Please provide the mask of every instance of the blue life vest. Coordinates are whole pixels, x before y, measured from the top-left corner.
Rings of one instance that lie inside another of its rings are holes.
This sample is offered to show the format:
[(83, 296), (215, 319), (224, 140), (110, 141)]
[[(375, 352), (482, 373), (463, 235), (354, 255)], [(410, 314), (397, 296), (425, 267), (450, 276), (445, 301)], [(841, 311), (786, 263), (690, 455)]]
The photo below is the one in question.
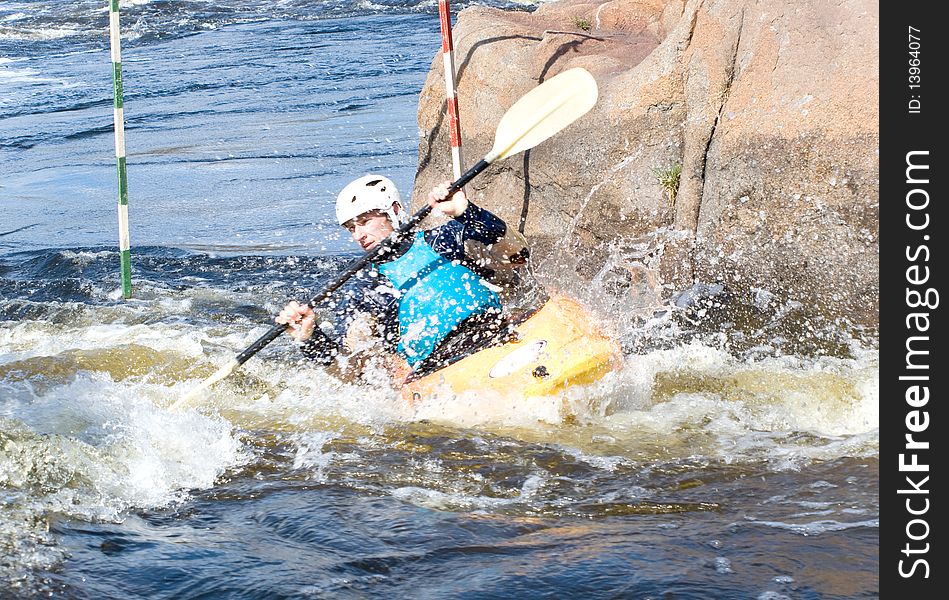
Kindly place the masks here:
[(497, 294), (484, 285), (481, 278), (470, 269), (435, 252), (424, 238), (424, 232), (419, 232), (409, 250), (397, 259), (378, 266), (378, 270), (385, 275), (400, 293), (398, 313), (400, 337), (397, 350), (413, 368), (429, 356), (441, 341), (465, 319), (493, 308), (500, 309), (501, 305)]

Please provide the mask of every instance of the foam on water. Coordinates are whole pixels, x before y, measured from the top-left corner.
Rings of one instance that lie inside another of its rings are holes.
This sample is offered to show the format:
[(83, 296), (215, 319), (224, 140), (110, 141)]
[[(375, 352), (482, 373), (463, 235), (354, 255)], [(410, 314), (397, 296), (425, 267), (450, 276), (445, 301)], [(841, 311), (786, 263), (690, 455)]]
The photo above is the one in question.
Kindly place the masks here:
[(412, 486), (399, 487), (391, 491), (392, 496), (424, 508), (437, 510), (466, 511), (496, 510), (501, 508), (530, 502), (533, 498), (544, 485), (545, 479), (537, 474), (526, 478), (519, 491), (511, 497), (498, 497), (474, 493), (464, 488), (480, 488), (480, 485), (465, 485), (466, 482), (460, 482), (457, 486), (457, 490), (447, 492), (426, 487)]
[(19, 488), (49, 487), (52, 482), (61, 481), (63, 485), (44, 498), (45, 509), (86, 518), (118, 519), (127, 508), (165, 506), (182, 497), (184, 490), (209, 487), (224, 470), (246, 460), (239, 440), (232, 432), (230, 424), (220, 418), (192, 413), (176, 415), (163, 410), (155, 400), (164, 394), (164, 387), (144, 384), (132, 386), (118, 385), (102, 374), (79, 373), (73, 381), (23, 403), (8, 403), (3, 407), (6, 418), (18, 424), (21, 432), (6, 445), (5, 480)]
[[(346, 383), (328, 374), (324, 369), (295, 356), (287, 360), (267, 361), (258, 359), (249, 361), (228, 378), (215, 385), (193, 404), (192, 409), (202, 412), (219, 412), (240, 428), (300, 432), (322, 431), (327, 425), (341, 429), (353, 424), (374, 428), (380, 428), (404, 418), (408, 411), (395, 390), (386, 384), (373, 387), (362, 384)], [(222, 365), (257, 336), (247, 338), (231, 339), (229, 346), (239, 350), (224, 350), (214, 363)], [(193, 379), (176, 383), (170, 397), (180, 397), (199, 385), (204, 379)]]
[(719, 349), (695, 342), (667, 350), (627, 356), (624, 367), (594, 384), (570, 389), (560, 397), (524, 398), (515, 394), (497, 397), (473, 391), (457, 397), (439, 397), (418, 407), (413, 417), (465, 426), (499, 425), (509, 427), (540, 428), (574, 419), (604, 428), (607, 435), (632, 443), (642, 435), (683, 441), (690, 450), (699, 437), (705, 440), (700, 450), (726, 461), (760, 460), (763, 456), (790, 466), (798, 460), (870, 455), (876, 451), (876, 431), (879, 426), (878, 372), (873, 351), (852, 359), (830, 358), (772, 357), (760, 360), (741, 360)]
[(499, 426), (533, 428), (541, 424), (560, 424), (563, 420), (563, 403), (561, 397), (524, 397), (518, 394), (505, 395), (482, 391), (474, 390), (456, 396), (446, 393), (440, 394), (419, 404), (412, 415), (413, 419), (434, 421), (464, 427), (487, 426)]
[(293, 462), (293, 469), (299, 469), (304, 468), (317, 471), (317, 479), (321, 479), (322, 470), (334, 460), (337, 454), (331, 451), (324, 452), (323, 449), (326, 444), (339, 436), (335, 432), (318, 431), (293, 435), (292, 440), (296, 446), (296, 450)]
[(50, 568), (63, 558), (63, 551), (55, 546), (48, 534), (49, 521), (63, 517), (92, 521), (123, 521), (129, 510), (169, 506), (184, 499), (190, 490), (212, 487), (224, 471), (246, 462), (249, 456), (230, 423), (219, 417), (195, 413), (171, 414), (160, 407), (160, 400), (168, 391), (160, 385), (117, 383), (104, 373), (81, 371), (67, 381), (38, 394), (29, 381), (0, 381), (0, 394), (5, 400), (0, 406), (0, 486), (5, 491), (0, 514), (0, 564), (7, 565), (0, 569), (0, 578), (12, 584), (30, 579), (32, 570)]
[[(15, 29), (8, 27), (0, 26), (0, 40), (19, 40), (38, 41), (57, 40), (76, 37), (82, 35), (87, 34), (90, 32), (70, 27), (56, 27), (32, 29), (33, 28), (19, 28)], [(37, 78), (35, 79), (23, 79), (20, 81), (51, 81), (47, 79)]]
[(744, 523), (737, 523), (733, 525), (736, 527), (749, 524), (759, 526), (788, 530), (804, 536), (811, 536), (834, 531), (843, 531), (848, 529), (869, 527), (874, 528), (879, 528), (879, 519), (869, 519), (871, 520), (848, 522), (842, 522), (834, 520), (820, 520), (803, 523), (789, 523), (777, 521), (762, 521), (750, 520)]
[[(46, 364), (61, 362), (56, 360), (74, 357), (80, 362), (86, 361), (88, 368), (104, 370), (113, 374), (145, 372), (150, 367), (158, 367), (157, 361), (175, 359), (177, 354), (193, 357), (200, 356), (203, 352), (200, 338), (195, 338), (192, 331), (178, 326), (163, 324), (118, 324), (88, 325), (78, 324), (66, 327), (52, 324), (25, 321), (0, 330), (0, 365), (20, 362), (39, 357), (51, 358)], [(137, 369), (134, 361), (140, 361)]]
[(64, 259), (72, 262), (77, 265), (81, 266), (90, 265), (96, 261), (105, 260), (111, 260), (114, 256), (114, 252), (103, 250), (99, 251), (81, 250), (67, 250), (60, 251), (60, 256)]
[[(4, 66), (4, 62), (0, 61), (0, 80), (9, 85), (31, 83), (60, 83), (65, 86), (66, 82), (40, 75), (42, 72), (36, 69), (28, 68), (18, 68), (16, 69)], [(0, 27), (0, 40), (5, 36), (2, 27)]]

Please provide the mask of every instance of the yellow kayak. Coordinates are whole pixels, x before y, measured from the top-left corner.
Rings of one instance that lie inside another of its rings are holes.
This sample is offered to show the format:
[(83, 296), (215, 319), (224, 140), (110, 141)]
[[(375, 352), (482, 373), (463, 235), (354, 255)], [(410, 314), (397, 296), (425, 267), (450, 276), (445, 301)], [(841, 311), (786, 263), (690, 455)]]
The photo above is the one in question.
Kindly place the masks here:
[(503, 343), (488, 347), (434, 372), (414, 380), (410, 377), (401, 389), (402, 397), (412, 405), (434, 397), (445, 398), (472, 391), (503, 395), (515, 394), (520, 397), (533, 397), (553, 395), (572, 385), (585, 384), (595, 381), (618, 366), (620, 353), (618, 344), (593, 323), (589, 315), (575, 300), (562, 296), (553, 296), (536, 312), (516, 327)]

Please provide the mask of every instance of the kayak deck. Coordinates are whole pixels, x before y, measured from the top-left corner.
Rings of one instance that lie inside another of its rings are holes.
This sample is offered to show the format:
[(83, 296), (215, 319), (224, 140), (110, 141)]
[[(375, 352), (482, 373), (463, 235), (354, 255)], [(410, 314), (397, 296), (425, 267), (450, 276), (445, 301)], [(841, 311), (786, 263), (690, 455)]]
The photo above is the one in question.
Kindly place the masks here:
[(486, 348), (425, 376), (405, 384), (401, 390), (402, 398), (412, 404), (434, 397), (455, 396), (472, 391), (524, 397), (550, 396), (571, 386), (591, 383), (617, 367), (620, 354), (619, 345), (598, 327), (579, 303), (564, 296), (557, 295), (550, 298), (543, 307), (519, 325), (504, 343)]

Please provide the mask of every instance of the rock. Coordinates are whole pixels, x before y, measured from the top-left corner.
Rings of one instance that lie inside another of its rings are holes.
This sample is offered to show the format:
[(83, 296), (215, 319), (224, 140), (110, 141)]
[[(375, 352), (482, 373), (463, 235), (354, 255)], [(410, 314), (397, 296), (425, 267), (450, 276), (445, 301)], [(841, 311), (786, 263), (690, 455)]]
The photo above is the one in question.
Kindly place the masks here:
[(720, 284), (716, 284), (696, 283), (691, 287), (676, 294), (670, 299), (670, 303), (678, 308), (683, 309), (690, 308), (699, 304), (712, 298), (718, 298), (727, 295), (725, 287)]
[[(878, 4), (867, 0), (780, 2), (773, 0), (657, 0), (594, 2), (563, 0), (542, 5), (532, 13), (473, 7), (460, 11), (453, 31), (464, 166), (469, 167), (491, 150), (496, 123), (512, 103), (539, 83), (571, 67), (586, 67), (598, 81), (601, 99), (593, 110), (561, 133), (528, 152), (498, 162), (467, 186), (470, 196), (528, 235), (543, 270), (554, 271), (563, 264), (589, 279), (624, 240), (653, 236), (659, 249), (645, 264), (657, 271), (668, 290), (684, 290), (697, 281), (719, 282), (734, 290), (760, 288), (803, 303), (830, 318), (845, 317), (855, 324), (875, 327), (879, 322), (878, 247)], [(413, 203), (417, 207), (433, 183), (451, 177), (441, 56), (437, 55), (420, 96), (418, 118), (422, 137)], [(681, 167), (678, 189), (662, 186), (657, 174)]]

